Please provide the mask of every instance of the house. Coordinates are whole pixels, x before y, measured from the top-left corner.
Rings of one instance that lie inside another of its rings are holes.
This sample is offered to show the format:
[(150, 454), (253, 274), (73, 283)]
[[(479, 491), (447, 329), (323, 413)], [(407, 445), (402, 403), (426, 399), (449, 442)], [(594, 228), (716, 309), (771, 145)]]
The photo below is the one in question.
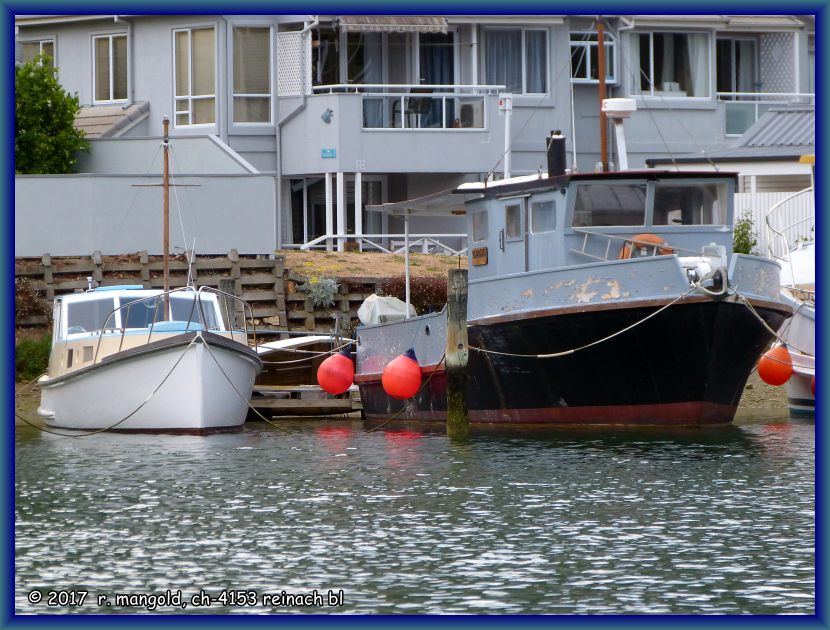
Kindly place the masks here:
[[(194, 187), (187, 190), (194, 210), (181, 216), (184, 248), (195, 238), (197, 251), (264, 253), (314, 242), (320, 247), (345, 249), (351, 240), (364, 249), (387, 247), (402, 230), (402, 219), (372, 210), (381, 204), (427, 195), (473, 180), (534, 173), (545, 169), (545, 140), (552, 129), (566, 135), (571, 169), (593, 170), (599, 158), (599, 44), (595, 16), (227, 15), (18, 15), (15, 21), (24, 61), (43, 51), (53, 57), (63, 87), (79, 96), (84, 109), (77, 123), (95, 131), (90, 154), (80, 158), (78, 176), (16, 176), (16, 255), (159, 250), (151, 217), (157, 215), (158, 199), (150, 191), (131, 192), (130, 186), (156, 179), (161, 170), (156, 154), (166, 114), (176, 157), (173, 171)], [(625, 123), (630, 167), (641, 168), (648, 158), (698, 155), (725, 149), (772, 104), (814, 102), (814, 22), (810, 16), (620, 15), (603, 18), (607, 95), (634, 98), (638, 111)], [(436, 234), (455, 251), (465, 247), (459, 218), (413, 218), (411, 232)], [(60, 233), (44, 235), (37, 225), (61, 225)]]

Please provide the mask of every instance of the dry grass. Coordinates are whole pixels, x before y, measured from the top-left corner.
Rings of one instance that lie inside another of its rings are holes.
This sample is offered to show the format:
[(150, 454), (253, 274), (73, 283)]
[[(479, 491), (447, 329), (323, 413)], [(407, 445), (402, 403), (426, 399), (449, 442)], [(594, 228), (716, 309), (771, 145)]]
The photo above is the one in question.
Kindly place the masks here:
[[(309, 276), (337, 278), (356, 277), (388, 277), (404, 275), (405, 270), (405, 260), (403, 255), (374, 252), (303, 252), (292, 250), (284, 250), (277, 252), (286, 257), (286, 267), (299, 274)], [(446, 277), (449, 269), (466, 268), (467, 264), (466, 257), (417, 254), (412, 253), (410, 257), (411, 274), (418, 276), (435, 276)]]

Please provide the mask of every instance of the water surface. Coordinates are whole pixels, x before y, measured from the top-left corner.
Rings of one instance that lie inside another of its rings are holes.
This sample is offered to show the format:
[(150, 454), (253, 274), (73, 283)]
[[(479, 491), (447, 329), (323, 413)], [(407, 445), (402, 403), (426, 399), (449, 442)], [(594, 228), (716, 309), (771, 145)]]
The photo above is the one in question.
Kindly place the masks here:
[[(115, 594), (180, 594), (184, 603), (156, 609), (164, 613), (290, 613), (698, 614), (815, 613), (815, 425), (781, 419), (708, 430), (606, 430), (476, 434), (468, 443), (453, 443), (444, 436), (399, 429), (367, 433), (361, 422), (291, 422), (289, 436), (263, 423), (248, 423), (241, 433), (203, 437), (107, 434), (71, 439), (47, 435), (25, 426), (16, 428), (16, 609), (33, 613), (148, 613), (148, 599), (115, 602)], [(283, 594), (308, 596), (309, 606), (287, 606)], [(89, 592), (82, 606), (67, 605), (81, 592)], [(201, 593), (222, 601), (193, 601)]]

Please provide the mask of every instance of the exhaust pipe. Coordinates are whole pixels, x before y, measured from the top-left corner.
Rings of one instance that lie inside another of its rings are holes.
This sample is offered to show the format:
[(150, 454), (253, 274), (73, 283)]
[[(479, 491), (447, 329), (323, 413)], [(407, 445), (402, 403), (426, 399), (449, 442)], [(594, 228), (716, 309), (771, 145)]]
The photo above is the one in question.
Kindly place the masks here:
[(551, 131), (550, 135), (547, 139), (547, 146), (546, 150), (547, 160), (548, 178), (564, 175), (567, 167), (566, 156), (565, 137), (562, 135), (560, 130)]

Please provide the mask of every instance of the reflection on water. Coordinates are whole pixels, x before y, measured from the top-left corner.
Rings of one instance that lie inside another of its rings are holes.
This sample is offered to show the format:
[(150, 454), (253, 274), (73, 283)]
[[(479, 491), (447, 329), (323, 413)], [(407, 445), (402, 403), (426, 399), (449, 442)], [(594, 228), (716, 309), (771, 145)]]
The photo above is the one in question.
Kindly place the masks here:
[[(288, 436), (264, 424), (250, 424), (240, 433), (205, 437), (104, 434), (71, 440), (19, 427), (16, 445), (16, 607), (19, 612), (147, 612), (146, 602), (113, 602), (115, 594), (181, 592), (185, 606), (161, 607), (163, 613), (281, 612), (595, 614), (678, 613), (774, 614), (815, 612), (814, 425), (781, 420), (704, 430), (562, 430), (543, 433), (485, 432), (462, 444), (406, 426), (368, 434), (360, 423), (297, 422)], [(265, 594), (334, 594), (343, 589), (343, 606), (299, 607), (264, 599)], [(83, 607), (46, 608), (49, 591), (89, 591)], [(255, 591), (245, 601), (220, 595), (225, 588)], [(190, 603), (201, 590), (223, 601)], [(45, 598), (33, 604), (27, 595), (34, 589)]]

